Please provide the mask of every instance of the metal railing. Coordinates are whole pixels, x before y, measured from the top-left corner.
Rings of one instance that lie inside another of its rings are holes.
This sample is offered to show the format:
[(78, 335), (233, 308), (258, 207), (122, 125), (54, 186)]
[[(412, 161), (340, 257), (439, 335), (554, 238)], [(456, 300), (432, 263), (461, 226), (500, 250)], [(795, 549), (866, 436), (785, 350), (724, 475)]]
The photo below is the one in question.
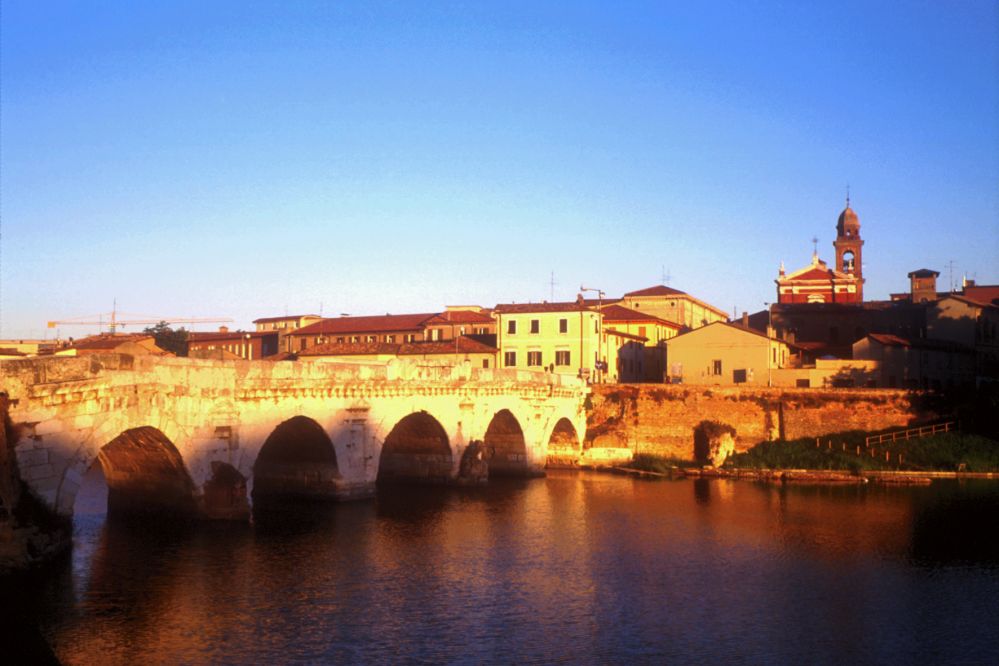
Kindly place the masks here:
[(873, 445), (879, 445), (884, 443), (923, 437), (939, 433), (954, 431), (958, 429), (957, 421), (950, 421), (941, 423), (876, 435), (869, 436), (865, 438), (865, 447), (869, 447)]

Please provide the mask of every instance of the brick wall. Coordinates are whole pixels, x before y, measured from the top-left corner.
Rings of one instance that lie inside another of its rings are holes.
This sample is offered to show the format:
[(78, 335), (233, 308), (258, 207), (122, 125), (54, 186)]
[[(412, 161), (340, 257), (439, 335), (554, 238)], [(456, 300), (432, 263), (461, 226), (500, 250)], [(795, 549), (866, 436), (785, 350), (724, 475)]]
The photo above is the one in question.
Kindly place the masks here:
[(939, 416), (908, 392), (897, 390), (835, 390), (756, 388), (720, 388), (661, 385), (595, 385), (588, 405), (586, 447), (627, 447), (638, 453), (649, 453), (688, 460), (693, 459), (694, 428), (703, 420), (719, 421), (736, 428), (736, 451), (743, 451), (762, 441), (770, 439), (812, 437), (850, 430), (871, 431), (929, 421)]

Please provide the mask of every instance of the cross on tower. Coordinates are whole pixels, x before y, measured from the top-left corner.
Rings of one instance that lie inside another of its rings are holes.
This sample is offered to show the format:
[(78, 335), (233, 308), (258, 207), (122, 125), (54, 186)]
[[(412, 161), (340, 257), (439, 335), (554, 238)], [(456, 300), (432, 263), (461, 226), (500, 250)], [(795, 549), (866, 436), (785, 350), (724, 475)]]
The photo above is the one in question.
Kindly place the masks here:
[(812, 240), (813, 244), (813, 256), (817, 256), (817, 248), (818, 238), (814, 236), (813, 236)]

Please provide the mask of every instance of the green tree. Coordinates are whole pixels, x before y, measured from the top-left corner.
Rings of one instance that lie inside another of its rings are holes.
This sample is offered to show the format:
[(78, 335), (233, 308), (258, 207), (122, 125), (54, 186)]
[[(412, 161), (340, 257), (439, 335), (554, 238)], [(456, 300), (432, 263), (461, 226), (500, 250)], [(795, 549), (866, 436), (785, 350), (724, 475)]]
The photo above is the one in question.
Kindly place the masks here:
[(152, 335), (157, 346), (178, 356), (187, 356), (189, 332), (183, 327), (173, 330), (166, 321), (161, 321), (154, 326), (145, 328), (143, 332), (148, 335)]

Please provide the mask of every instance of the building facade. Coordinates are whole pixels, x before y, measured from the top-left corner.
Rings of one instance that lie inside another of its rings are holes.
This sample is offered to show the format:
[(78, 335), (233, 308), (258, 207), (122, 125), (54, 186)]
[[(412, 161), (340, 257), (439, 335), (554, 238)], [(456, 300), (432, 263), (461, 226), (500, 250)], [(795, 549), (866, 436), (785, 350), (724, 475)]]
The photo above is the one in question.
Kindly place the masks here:
[(753, 329), (726, 322), (716, 322), (707, 326), (680, 334), (667, 342), (671, 382), (698, 385), (746, 385), (763, 386), (772, 385), (774, 370), (787, 367), (790, 360), (790, 349), (785, 342), (761, 333)]
[(605, 327), (628, 334), (645, 338), (642, 363), (643, 373), (636, 381), (663, 382), (666, 375), (666, 341), (674, 337), (683, 329), (681, 325), (661, 319), (649, 313), (631, 309), (616, 304), (602, 307)]
[(525, 369), (562, 375), (580, 376), (596, 382), (603, 381), (606, 375), (608, 347), (600, 341), (603, 323), (601, 312), (582, 303), (542, 303), (538, 304), (499, 304), (492, 311), (496, 322), (496, 335), (500, 367)]
[(655, 317), (678, 325), (683, 329), (695, 329), (719, 321), (727, 321), (728, 317), (726, 312), (694, 297), (685, 292), (662, 285), (626, 293), (619, 303), (623, 307), (649, 314)]

